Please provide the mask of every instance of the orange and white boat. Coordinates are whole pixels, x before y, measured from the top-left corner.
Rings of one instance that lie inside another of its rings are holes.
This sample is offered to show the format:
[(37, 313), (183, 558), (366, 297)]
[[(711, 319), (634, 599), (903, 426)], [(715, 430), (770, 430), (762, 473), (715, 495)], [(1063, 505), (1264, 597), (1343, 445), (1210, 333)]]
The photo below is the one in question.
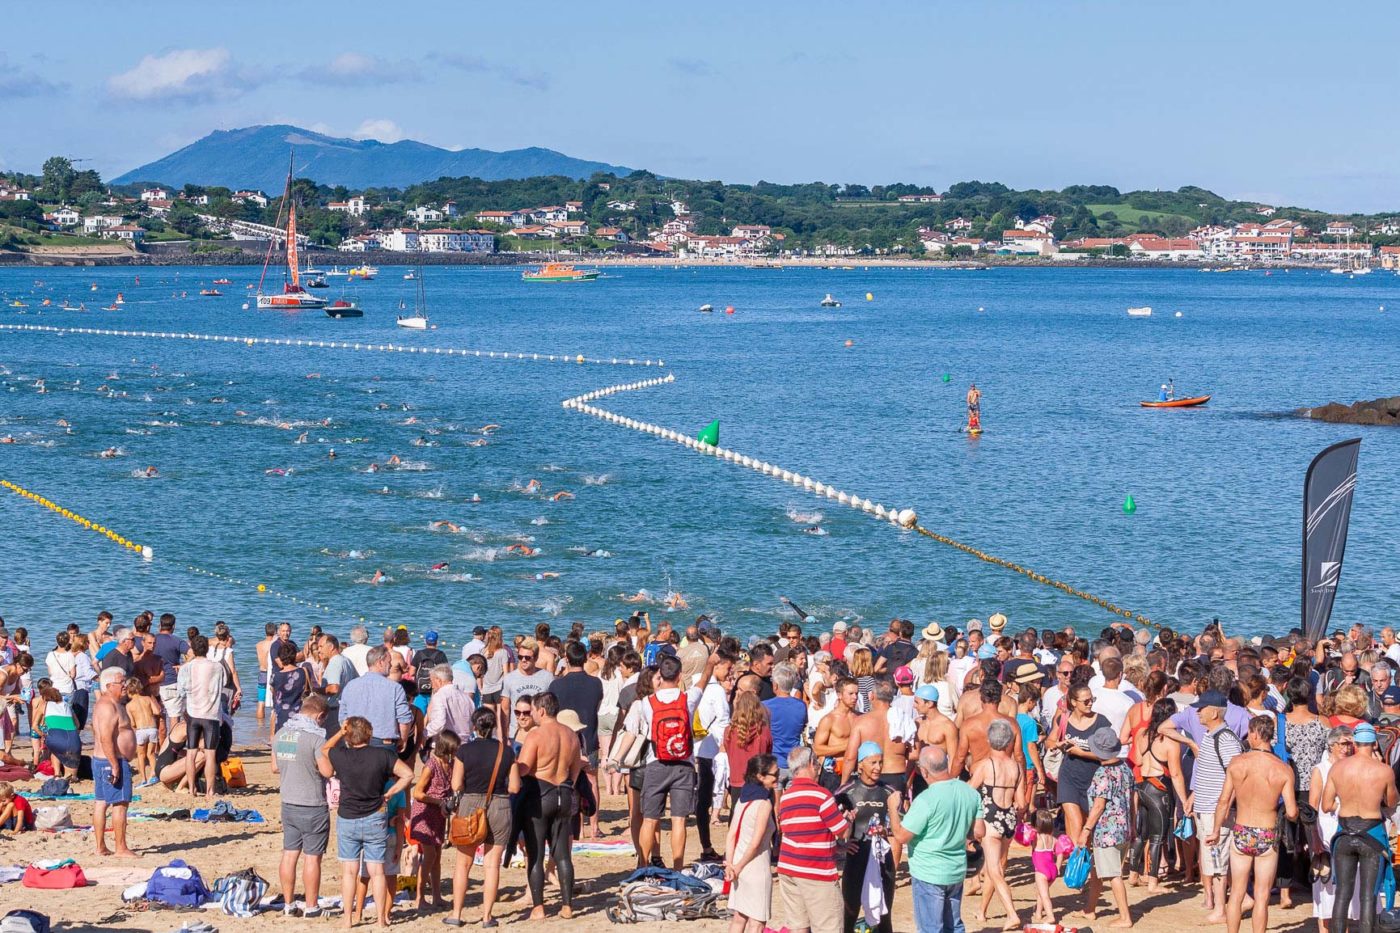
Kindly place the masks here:
[(1201, 406), (1208, 402), (1212, 395), (1154, 401), (1141, 401), (1140, 406), (1150, 408), (1180, 408)]
[(595, 269), (577, 269), (571, 264), (555, 262), (548, 262), (538, 269), (522, 272), (522, 280), (529, 282), (569, 282), (592, 281), (598, 279), (599, 271)]
[(286, 269), (285, 278), (280, 292), (264, 293), (264, 284), (276, 241), (270, 241), (256, 296), (256, 307), (261, 310), (294, 310), (323, 308), (328, 303), (326, 299), (310, 293), (301, 285), (298, 256), (295, 203), (291, 192), (292, 170), (290, 162), (283, 204), (287, 211), (286, 242)]

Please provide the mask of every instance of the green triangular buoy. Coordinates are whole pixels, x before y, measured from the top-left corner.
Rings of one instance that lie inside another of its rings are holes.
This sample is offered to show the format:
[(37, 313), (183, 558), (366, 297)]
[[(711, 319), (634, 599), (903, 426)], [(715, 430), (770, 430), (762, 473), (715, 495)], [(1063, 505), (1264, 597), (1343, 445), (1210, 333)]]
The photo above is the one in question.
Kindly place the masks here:
[(696, 439), (702, 443), (717, 447), (719, 438), (719, 420), (715, 419), (699, 432)]
[(1130, 515), (1135, 513), (1137, 507), (1133, 497), (1130, 493), (1124, 501), (1122, 508), (1124, 513)]
[(950, 382), (951, 377), (949, 373), (945, 373), (942, 377), (942, 382), (946, 383)]

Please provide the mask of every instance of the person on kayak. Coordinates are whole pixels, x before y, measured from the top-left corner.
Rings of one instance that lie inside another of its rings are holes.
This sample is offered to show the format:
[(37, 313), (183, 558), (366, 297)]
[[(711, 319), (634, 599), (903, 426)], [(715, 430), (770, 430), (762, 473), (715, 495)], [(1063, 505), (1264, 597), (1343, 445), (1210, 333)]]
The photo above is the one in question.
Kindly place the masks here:
[(1158, 401), (1163, 402), (1174, 400), (1174, 380), (1169, 380), (1169, 383), (1161, 385)]
[(1160, 388), (1159, 397), (1158, 402), (1165, 402), (1169, 400), (1168, 387), (1166, 384), (1162, 384)]

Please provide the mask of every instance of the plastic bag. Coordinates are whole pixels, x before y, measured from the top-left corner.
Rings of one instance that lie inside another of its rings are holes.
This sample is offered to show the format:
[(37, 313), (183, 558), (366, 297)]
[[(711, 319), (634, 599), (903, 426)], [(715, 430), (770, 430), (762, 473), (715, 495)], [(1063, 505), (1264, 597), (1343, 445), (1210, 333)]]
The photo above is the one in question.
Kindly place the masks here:
[(1092, 853), (1088, 848), (1078, 847), (1070, 855), (1066, 862), (1063, 877), (1066, 886), (1075, 890), (1082, 889), (1087, 882), (1092, 868)]

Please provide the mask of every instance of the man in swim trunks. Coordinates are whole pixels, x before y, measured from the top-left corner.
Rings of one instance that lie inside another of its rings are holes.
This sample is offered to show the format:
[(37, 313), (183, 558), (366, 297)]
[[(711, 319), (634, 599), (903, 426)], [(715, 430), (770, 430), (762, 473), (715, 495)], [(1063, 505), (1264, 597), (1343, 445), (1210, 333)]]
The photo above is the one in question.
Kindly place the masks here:
[(842, 783), (840, 779), (840, 761), (844, 758), (853, 726), (857, 716), (855, 712), (859, 696), (858, 683), (851, 677), (842, 677), (837, 680), (834, 687), (837, 697), (836, 705), (819, 721), (814, 736), (812, 746), (814, 754), (818, 759), (819, 783), (833, 793)]
[(869, 741), (878, 742), (885, 751), (881, 777), (882, 782), (902, 795), (907, 786), (908, 754), (917, 734), (917, 725), (911, 716), (904, 716), (891, 708), (897, 689), (888, 681), (879, 681), (870, 694), (871, 710), (857, 718), (853, 725), (842, 764), (842, 783), (852, 780), (858, 763), (857, 757), (860, 744)]
[(265, 624), (265, 638), (255, 644), (255, 649), (259, 668), (256, 716), (258, 720), (264, 719), (267, 696), (268, 670), (268, 649), (276, 637), (277, 627), (273, 622)]
[(981, 393), (974, 383), (971, 384), (966, 396), (966, 400), (969, 416), (980, 415), (980, 403)]
[[(132, 779), (129, 761), (136, 755), (135, 733), (124, 703), (127, 675), (120, 667), (111, 667), (102, 671), (99, 680), (99, 690), (92, 721), (94, 740), (92, 760), (95, 801), (93, 815), (96, 855), (134, 858), (137, 854), (128, 847), (126, 835), (128, 809), (132, 798)], [(111, 808), (114, 851), (106, 848), (106, 813)]]
[(1332, 870), (1336, 891), (1332, 916), (1332, 930), (1341, 933), (1347, 929), (1348, 911), (1355, 891), (1360, 907), (1359, 921), (1353, 921), (1352, 928), (1367, 933), (1376, 930), (1376, 884), (1380, 869), (1389, 859), (1390, 853), (1382, 811), (1390, 812), (1397, 805), (1397, 790), (1393, 769), (1376, 755), (1376, 731), (1368, 722), (1355, 725), (1353, 736), (1357, 753), (1333, 763), (1322, 793), (1319, 810), (1337, 814), (1339, 827), (1332, 845)]
[[(1224, 784), (1215, 813), (1223, 818), (1233, 804), (1236, 808), (1235, 822), (1231, 830), (1230, 874), (1231, 880), (1226, 912), (1229, 933), (1238, 933), (1252, 872), (1254, 892), (1269, 892), (1275, 879), (1278, 863), (1278, 801), (1282, 797), (1284, 813), (1289, 820), (1296, 819), (1297, 812), (1293, 770), (1272, 752), (1276, 726), (1273, 716), (1260, 715), (1251, 719), (1247, 735), (1247, 751), (1234, 757), (1229, 763)], [(1254, 898), (1251, 920), (1254, 933), (1263, 933), (1268, 923), (1268, 896)], [(1207, 845), (1217, 845), (1222, 831), (1217, 824), (1202, 840)]]

